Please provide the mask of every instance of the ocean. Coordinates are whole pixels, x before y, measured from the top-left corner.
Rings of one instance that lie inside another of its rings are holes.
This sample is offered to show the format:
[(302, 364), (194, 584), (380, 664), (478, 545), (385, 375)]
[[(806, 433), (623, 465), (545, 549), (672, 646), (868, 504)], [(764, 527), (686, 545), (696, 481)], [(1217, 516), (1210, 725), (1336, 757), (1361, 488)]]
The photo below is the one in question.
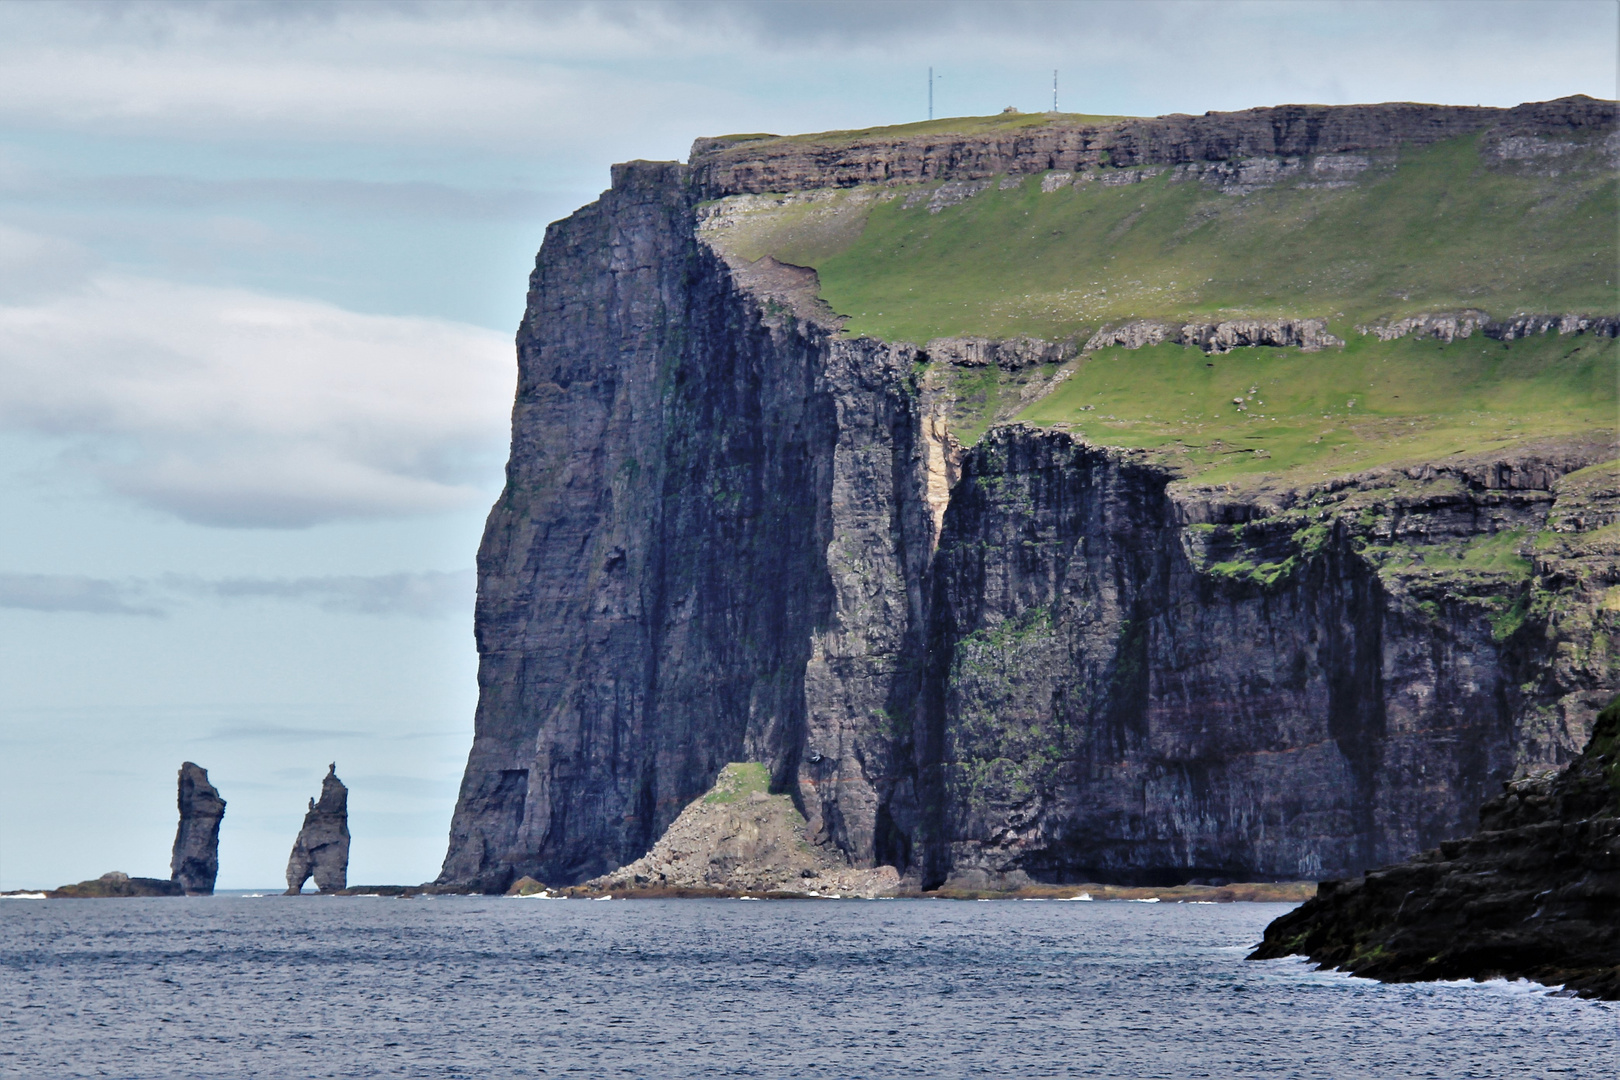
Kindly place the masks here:
[(1285, 905), (1098, 902), (559, 900), (453, 897), (411, 899), (223, 896), (201, 899), (0, 902), (0, 1076), (45, 1080), (63, 1077), (772, 1077), (1447, 1078), (1613, 1078), (1620, 1069), (1620, 1005), (1559, 997), (1526, 983), (1386, 985), (1320, 971), (1297, 959), (1249, 963), (1243, 957)]

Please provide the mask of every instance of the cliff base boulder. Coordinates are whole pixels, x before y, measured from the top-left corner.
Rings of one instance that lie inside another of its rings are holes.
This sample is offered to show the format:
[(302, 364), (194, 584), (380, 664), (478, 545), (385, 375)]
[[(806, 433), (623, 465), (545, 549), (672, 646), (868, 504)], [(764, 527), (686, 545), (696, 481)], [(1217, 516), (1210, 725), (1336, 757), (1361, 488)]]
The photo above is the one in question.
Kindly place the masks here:
[(645, 857), (567, 892), (584, 894), (643, 893), (671, 895), (783, 894), (868, 897), (893, 894), (901, 884), (898, 872), (891, 865), (867, 869), (852, 868), (839, 851), (809, 842), (805, 820), (786, 794), (770, 794), (766, 767), (757, 763), (731, 763), (722, 770), (713, 788), (687, 806)]

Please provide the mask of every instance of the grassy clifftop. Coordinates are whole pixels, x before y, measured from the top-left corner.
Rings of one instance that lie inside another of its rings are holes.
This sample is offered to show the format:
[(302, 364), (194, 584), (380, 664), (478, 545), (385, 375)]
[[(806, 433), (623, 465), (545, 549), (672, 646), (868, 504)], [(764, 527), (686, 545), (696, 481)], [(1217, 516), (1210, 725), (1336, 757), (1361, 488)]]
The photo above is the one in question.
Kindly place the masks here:
[(1612, 311), (1616, 305), (1614, 226), (1620, 209), (1613, 172), (1597, 149), (1579, 143), (1528, 160), (1481, 152), (1479, 135), (1394, 154), (1332, 155), (1286, 172), (1241, 162), (1227, 175), (1196, 175), (1156, 166), (1106, 172), (1098, 179), (1054, 187), (1051, 175), (1004, 179), (949, 205), (905, 190), (857, 189), (817, 193), (821, 198), (777, 205), (760, 198), (733, 230), (736, 253), (752, 259), (765, 254), (819, 271), (824, 299), (848, 320), (846, 331), (885, 339), (922, 341), (954, 335), (1072, 337), (1121, 319), (1317, 315), (1344, 324), (1429, 311), (1477, 308), (1499, 316), (1521, 311)]
[(1177, 345), (1101, 349), (1067, 365), (1030, 374), (1053, 387), (1037, 400), (994, 369), (936, 373), (961, 401), (952, 425), (970, 443), (996, 419), (1070, 425), (1095, 442), (1165, 451), (1208, 478), (1295, 469), (1326, 470), (1503, 445), (1528, 435), (1564, 434), (1614, 426), (1620, 354), (1613, 339), (1550, 334), (1507, 343), (1488, 339), (1381, 341), (1356, 329), (1423, 313), (1477, 310), (1499, 319), (1526, 312), (1614, 314), (1620, 306), (1615, 234), (1620, 215), (1612, 148), (1597, 138), (1472, 135), (1400, 150), (1036, 175), (894, 188), (875, 185), (770, 196), (741, 195), (714, 205), (706, 236), (736, 258), (769, 256), (818, 271), (821, 298), (844, 319), (844, 333), (923, 343), (945, 336), (1031, 337), (1084, 343), (1097, 329), (1142, 319), (1213, 322), (1244, 318), (1320, 317), (1346, 345), (1311, 354), (1290, 348), (1244, 348), (1219, 357)]

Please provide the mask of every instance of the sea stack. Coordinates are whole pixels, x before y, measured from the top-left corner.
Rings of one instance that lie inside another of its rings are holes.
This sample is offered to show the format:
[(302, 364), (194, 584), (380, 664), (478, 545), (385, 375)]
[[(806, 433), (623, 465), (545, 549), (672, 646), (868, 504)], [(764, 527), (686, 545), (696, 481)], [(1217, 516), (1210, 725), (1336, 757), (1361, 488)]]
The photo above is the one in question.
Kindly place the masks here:
[(336, 777), (334, 762), (323, 782), (319, 801), (312, 799), (302, 827), (292, 850), (287, 870), (288, 895), (300, 894), (305, 882), (312, 877), (322, 894), (345, 889), (350, 838), (347, 822), (347, 787)]
[(218, 870), (218, 836), (226, 804), (208, 778), (207, 770), (188, 760), (181, 766), (178, 777), (178, 799), (179, 821), (171, 859), (171, 877), (188, 896), (207, 896), (213, 893)]

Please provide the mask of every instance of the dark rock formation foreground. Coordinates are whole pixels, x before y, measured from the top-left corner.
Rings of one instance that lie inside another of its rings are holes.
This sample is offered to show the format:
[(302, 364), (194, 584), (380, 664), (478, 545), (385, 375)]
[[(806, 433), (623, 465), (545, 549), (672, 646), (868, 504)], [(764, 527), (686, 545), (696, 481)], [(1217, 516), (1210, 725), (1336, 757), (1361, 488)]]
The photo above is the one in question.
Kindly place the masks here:
[(304, 884), (313, 876), (317, 887), (324, 894), (345, 889), (350, 841), (347, 819), (347, 787), (336, 777), (334, 762), (324, 780), (319, 802), (311, 798), (305, 820), (290, 855), (286, 876), (289, 896), (301, 893)]
[(171, 861), (172, 878), (188, 896), (212, 895), (218, 871), (218, 851), (219, 829), (227, 805), (208, 779), (206, 770), (189, 761), (182, 764), (178, 779), (178, 800), (179, 820)]
[(1391, 982), (1468, 978), (1527, 978), (1586, 996), (1620, 1000), (1620, 698), (1602, 711), (1591, 741), (1582, 756), (1562, 772), (1508, 783), (1503, 794), (1480, 809), (1480, 832), (1354, 880), (1322, 882), (1316, 897), (1269, 925), (1253, 960), (1303, 954), (1321, 965)]

